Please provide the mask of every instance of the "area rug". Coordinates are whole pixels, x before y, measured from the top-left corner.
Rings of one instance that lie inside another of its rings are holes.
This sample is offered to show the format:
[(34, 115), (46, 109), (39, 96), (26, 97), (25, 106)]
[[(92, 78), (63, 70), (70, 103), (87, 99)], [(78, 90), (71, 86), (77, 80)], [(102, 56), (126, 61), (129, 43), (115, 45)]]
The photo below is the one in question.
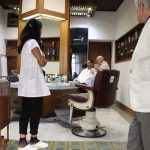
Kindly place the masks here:
[[(126, 143), (122, 143), (110, 142), (111, 143), (103, 142), (48, 142), (49, 144), (49, 148), (48, 146), (47, 150), (127, 150), (126, 147)], [(10, 141), (7, 146), (6, 150), (17, 150), (17, 141)]]

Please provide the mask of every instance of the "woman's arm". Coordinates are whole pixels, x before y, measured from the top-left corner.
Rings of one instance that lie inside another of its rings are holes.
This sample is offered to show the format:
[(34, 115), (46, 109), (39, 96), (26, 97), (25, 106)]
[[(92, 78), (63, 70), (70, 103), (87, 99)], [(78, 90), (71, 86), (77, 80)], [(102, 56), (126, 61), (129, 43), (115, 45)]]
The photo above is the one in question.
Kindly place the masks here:
[(32, 52), (33, 54), (36, 58), (40, 66), (43, 67), (47, 64), (47, 62), (44, 56), (42, 55), (41, 54), (41, 53), (38, 47), (37, 47), (33, 49), (32, 48)]

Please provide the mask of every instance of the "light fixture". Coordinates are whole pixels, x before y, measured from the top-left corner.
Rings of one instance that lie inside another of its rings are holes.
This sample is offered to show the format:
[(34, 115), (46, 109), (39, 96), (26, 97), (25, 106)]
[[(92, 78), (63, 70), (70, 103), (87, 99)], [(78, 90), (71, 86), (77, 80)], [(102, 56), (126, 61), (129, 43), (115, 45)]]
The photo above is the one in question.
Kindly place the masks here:
[(14, 14), (19, 14), (19, 6), (17, 5), (8, 5), (8, 7), (12, 10)]
[(68, 8), (69, 0), (32, 0), (28, 1), (26, 0), (22, 0), (21, 7), (22, 5), (20, 17), (23, 20), (28, 20), (32, 18), (35, 18), (40, 19), (44, 18), (52, 20), (59, 21), (68, 20), (69, 16), (68, 14), (69, 12)]
[(90, 17), (94, 16), (96, 9), (97, 8), (96, 5), (88, 4), (90, 5), (72, 5), (70, 8), (70, 15), (73, 16), (85, 16)]
[(43, 14), (36, 14), (34, 15), (33, 15), (23, 18), (23, 20), (28, 20), (33, 18), (40, 19), (46, 19), (58, 21), (62, 21), (66, 19), (54, 16)]

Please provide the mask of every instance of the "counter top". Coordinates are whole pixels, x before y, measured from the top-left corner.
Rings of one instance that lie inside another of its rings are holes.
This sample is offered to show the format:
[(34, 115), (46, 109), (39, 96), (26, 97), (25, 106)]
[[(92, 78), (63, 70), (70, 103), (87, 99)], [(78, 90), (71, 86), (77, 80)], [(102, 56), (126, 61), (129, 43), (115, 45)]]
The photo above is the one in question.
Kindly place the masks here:
[[(74, 86), (69, 83), (46, 83), (50, 91), (51, 90), (63, 90), (72, 89), (76, 89), (78, 88)], [(13, 82), (10, 84), (11, 88), (16, 89), (18, 88), (18, 82)]]

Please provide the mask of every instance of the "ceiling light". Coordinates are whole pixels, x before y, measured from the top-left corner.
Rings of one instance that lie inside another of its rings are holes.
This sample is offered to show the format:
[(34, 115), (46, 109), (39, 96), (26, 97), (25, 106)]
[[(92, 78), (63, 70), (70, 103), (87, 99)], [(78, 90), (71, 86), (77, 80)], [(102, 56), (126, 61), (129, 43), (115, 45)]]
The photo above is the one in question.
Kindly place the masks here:
[(23, 20), (28, 20), (33, 18), (40, 19), (46, 19), (58, 21), (66, 20), (63, 18), (57, 17), (45, 14), (37, 14), (33, 15), (23, 18)]
[(90, 17), (94, 16), (96, 9), (96, 5), (72, 5), (70, 8), (70, 15), (73, 16), (86, 16)]

